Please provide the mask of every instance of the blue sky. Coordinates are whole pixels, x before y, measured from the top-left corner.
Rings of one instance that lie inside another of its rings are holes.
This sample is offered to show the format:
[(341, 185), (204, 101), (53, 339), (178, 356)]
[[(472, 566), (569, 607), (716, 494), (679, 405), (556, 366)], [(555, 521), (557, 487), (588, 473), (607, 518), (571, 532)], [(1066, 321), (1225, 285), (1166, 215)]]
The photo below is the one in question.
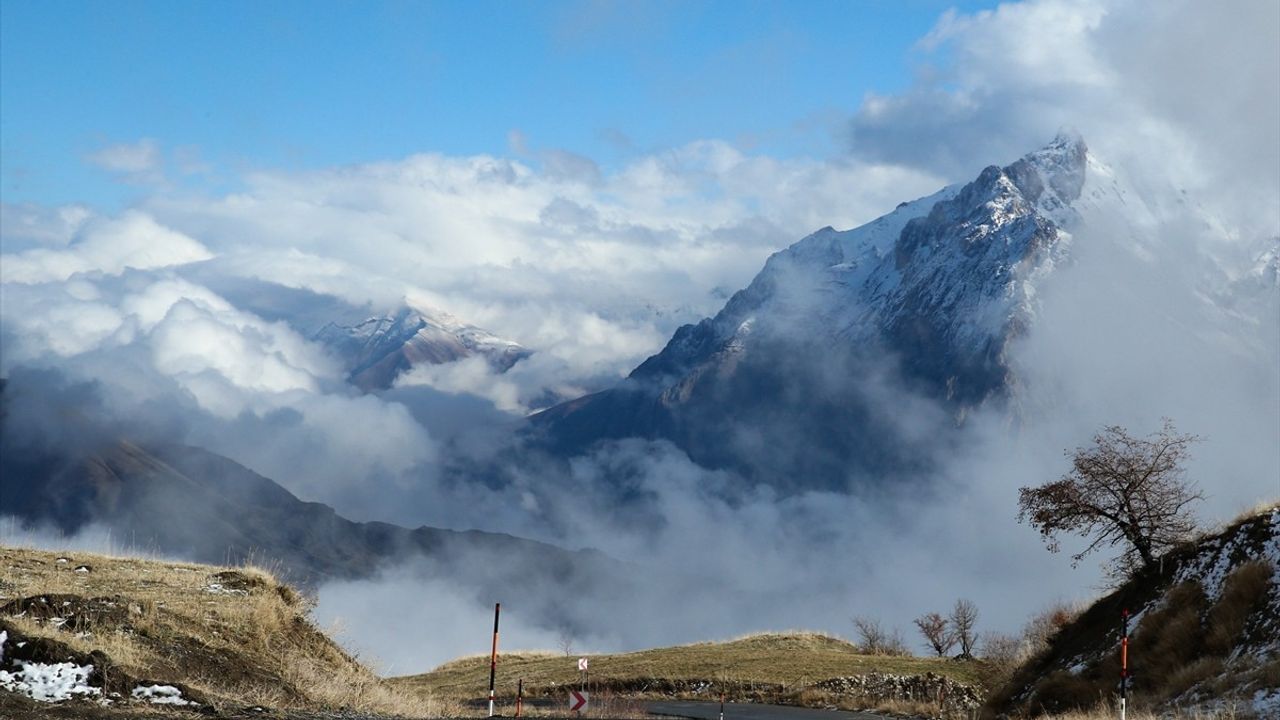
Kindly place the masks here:
[(85, 160), (103, 147), (152, 139), (182, 185), (215, 191), (232, 186), (240, 173), (255, 168), (297, 169), (398, 158), (417, 152), (520, 154), (513, 130), (530, 150), (557, 148), (580, 153), (608, 166), (632, 156), (702, 138), (723, 138), (742, 148), (783, 157), (839, 153), (839, 126), (868, 91), (886, 93), (904, 88), (925, 59), (913, 47), (949, 7), (969, 12), (988, 3), (922, 0), (911, 2), (554, 2), (358, 3), (336, 2), (182, 2), (53, 3), (4, 0), (0, 25), (0, 180), (5, 202), (50, 204), (82, 202), (105, 208), (120, 206), (142, 191)]

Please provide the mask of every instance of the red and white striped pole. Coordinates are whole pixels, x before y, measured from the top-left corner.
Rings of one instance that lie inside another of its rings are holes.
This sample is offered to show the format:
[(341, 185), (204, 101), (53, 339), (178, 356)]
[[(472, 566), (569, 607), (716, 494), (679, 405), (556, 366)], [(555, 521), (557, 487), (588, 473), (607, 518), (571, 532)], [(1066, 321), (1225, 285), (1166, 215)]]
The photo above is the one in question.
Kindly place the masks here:
[(1129, 617), (1129, 612), (1126, 607), (1122, 612), (1121, 668), (1120, 689), (1120, 720), (1126, 720), (1126, 715), (1128, 675)]
[(500, 603), (495, 603), (495, 612), (491, 656), (491, 670), (489, 682), (489, 696), (488, 717), (494, 717), (495, 713), (495, 694), (496, 662), (498, 642)]

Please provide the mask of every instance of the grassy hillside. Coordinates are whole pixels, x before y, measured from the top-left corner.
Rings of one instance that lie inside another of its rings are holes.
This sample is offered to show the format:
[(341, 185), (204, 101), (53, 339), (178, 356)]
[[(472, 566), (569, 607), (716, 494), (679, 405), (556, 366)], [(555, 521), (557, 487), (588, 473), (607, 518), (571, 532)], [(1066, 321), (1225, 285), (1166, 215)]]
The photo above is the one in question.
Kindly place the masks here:
[[(823, 705), (876, 706), (892, 699), (886, 695), (910, 695), (913, 688), (945, 686), (955, 692), (953, 682), (969, 686), (980, 685), (983, 668), (980, 662), (943, 659), (865, 655), (847, 641), (815, 633), (758, 634), (726, 642), (712, 642), (610, 655), (590, 655), (590, 691), (603, 696), (717, 698), (722, 690), (732, 699)], [(496, 682), (504, 705), (513, 702), (518, 680), (523, 679), (527, 697), (562, 697), (566, 686), (578, 687), (577, 657), (544, 652), (500, 654)], [(397, 685), (459, 702), (476, 701), (487, 695), (489, 656), (474, 656), (451, 661), (426, 674), (393, 679)], [(863, 678), (874, 678), (869, 686)], [(928, 682), (922, 678), (934, 674)]]
[[(313, 626), (307, 617), (307, 604), (296, 592), (261, 570), (0, 547), (0, 631), (4, 636), (0, 676), (0, 716), (27, 716), (43, 708), (26, 696), (46, 692), (70, 693), (91, 701), (111, 700), (113, 707), (155, 705), (186, 708), (188, 702), (225, 711), (254, 706), (301, 709), (354, 708), (369, 712), (427, 715), (438, 709), (421, 693), (409, 694), (388, 686)], [(37, 677), (35, 668), (58, 668), (78, 682), (71, 687)]]
[(988, 713), (999, 716), (1033, 716), (1049, 713), (1067, 713), (1114, 703), (1119, 673), (1120, 616), (1124, 608), (1132, 612), (1130, 655), (1132, 679), (1130, 701), (1134, 708), (1164, 712), (1180, 709), (1211, 712), (1233, 708), (1242, 717), (1275, 717), (1280, 714), (1280, 506), (1272, 505), (1242, 517), (1228, 527), (1168, 553), (1157, 567), (1139, 574), (1062, 628), (1039, 655), (1030, 659), (988, 703)]

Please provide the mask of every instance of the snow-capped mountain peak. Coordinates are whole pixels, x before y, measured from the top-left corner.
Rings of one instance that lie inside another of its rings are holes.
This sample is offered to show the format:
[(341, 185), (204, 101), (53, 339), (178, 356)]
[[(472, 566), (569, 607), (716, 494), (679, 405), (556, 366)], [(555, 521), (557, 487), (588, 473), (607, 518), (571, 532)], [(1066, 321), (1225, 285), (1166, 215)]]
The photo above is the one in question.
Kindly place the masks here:
[(483, 357), (500, 373), (531, 353), (516, 342), (501, 338), (481, 328), (463, 323), (449, 313), (413, 307), (407, 304), (385, 314), (371, 317), (349, 326), (331, 322), (315, 333), (315, 339), (331, 348), (346, 364), (351, 382), (366, 390), (390, 387), (401, 373), (418, 364), (442, 364), (477, 355)]
[(1053, 220), (1060, 226), (1072, 223), (1077, 218), (1071, 207), (1080, 197), (1085, 184), (1089, 162), (1088, 149), (1082, 137), (1072, 129), (1060, 132), (1049, 145), (1025, 156), (1006, 168), (1006, 173), (1027, 201), (1033, 204), (1038, 212)]
[(736, 463), (741, 455), (726, 446), (734, 436), (756, 437), (778, 417), (788, 419), (780, 432), (807, 434), (830, 445), (814, 456), (809, 442), (793, 456), (777, 455), (780, 466), (810, 467), (818, 474), (846, 472), (851, 452), (867, 463), (883, 462), (888, 440), (856, 383), (819, 381), (838, 367), (850, 372), (894, 357), (906, 382), (951, 405), (959, 414), (1009, 388), (1008, 344), (1027, 329), (1037, 311), (1037, 285), (1054, 270), (1071, 244), (1071, 229), (1082, 221), (1082, 209), (1116, 206), (1124, 189), (1107, 167), (1092, 158), (1082, 137), (1063, 132), (1050, 143), (1006, 166), (988, 166), (973, 180), (900, 205), (887, 215), (848, 231), (823, 228), (771, 256), (749, 286), (734, 294), (716, 316), (679, 328), (665, 348), (636, 368), (622, 387), (551, 409), (537, 420), (559, 447), (578, 447), (603, 437), (662, 436), (674, 440), (701, 461)]
[[(975, 407), (1012, 401), (1009, 410), (1017, 412), (1021, 382), (1011, 349), (1044, 315), (1040, 299), (1067, 259), (1108, 267), (1109, 291), (1123, 290), (1129, 272), (1160, 274), (1161, 261), (1189, 248), (1170, 243), (1167, 228), (1219, 235), (1219, 228), (1181, 192), (1171, 188), (1143, 191), (1122, 172), (1097, 159), (1079, 135), (1065, 131), (1048, 144), (1005, 166), (987, 166), (971, 181), (901, 205), (879, 219), (847, 231), (824, 227), (771, 256), (749, 286), (732, 295), (717, 315), (678, 329), (663, 350), (643, 362), (618, 387), (553, 407), (533, 418), (533, 431), (559, 452), (577, 453), (604, 439), (639, 437), (670, 439), (701, 464), (735, 469), (782, 489), (840, 488), (854, 477), (891, 477), (917, 466), (925, 452), (924, 429), (951, 426)], [(1238, 273), (1222, 275), (1221, 294), (1201, 293), (1213, 306), (1207, 315), (1237, 339), (1280, 318), (1280, 255), (1274, 243), (1259, 254), (1237, 259)], [(920, 415), (909, 410), (921, 399)]]

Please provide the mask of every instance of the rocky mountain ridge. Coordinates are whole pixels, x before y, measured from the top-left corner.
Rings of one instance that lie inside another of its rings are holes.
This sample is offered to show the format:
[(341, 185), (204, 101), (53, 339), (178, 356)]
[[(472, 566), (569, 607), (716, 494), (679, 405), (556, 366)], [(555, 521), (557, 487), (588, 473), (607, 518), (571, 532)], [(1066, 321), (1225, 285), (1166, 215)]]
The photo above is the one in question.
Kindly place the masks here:
[(371, 317), (349, 326), (330, 321), (312, 337), (328, 347), (344, 362), (350, 382), (366, 391), (390, 388), (401, 374), (420, 364), (443, 364), (475, 356), (483, 357), (497, 372), (504, 372), (532, 352), (515, 342), (500, 338), (483, 329), (463, 323), (445, 313), (432, 313), (404, 306), (383, 315)]
[[(1073, 232), (1085, 216), (1126, 206), (1140, 223), (1149, 212), (1109, 168), (1093, 158), (1080, 136), (1064, 132), (1049, 145), (1006, 166), (989, 166), (975, 180), (899, 206), (891, 213), (851, 231), (823, 228), (770, 257), (749, 286), (733, 295), (716, 316), (680, 328), (662, 351), (643, 362), (618, 387), (555, 407), (533, 418), (538, 437), (561, 453), (578, 453), (601, 441), (629, 437), (671, 439), (701, 464), (734, 467), (771, 483), (786, 485), (785, 473), (809, 474), (819, 487), (844, 487), (850, 472), (881, 473), (906, 469), (920, 454), (893, 429), (896, 400), (885, 398), (884, 385), (901, 382), (904, 391), (938, 402), (956, 417), (985, 403), (1002, 400), (1011, 383), (1007, 348), (1033, 324), (1038, 308), (1038, 287), (1066, 259)], [(776, 452), (784, 420), (795, 420), (796, 434), (825, 458), (801, 457), (799, 452), (767, 468), (749, 458), (753, 447), (768, 444)]]
[(284, 323), (300, 335), (323, 346), (341, 366), (349, 383), (366, 392), (390, 389), (400, 375), (419, 365), (444, 364), (475, 356), (484, 358), (497, 372), (504, 372), (533, 352), (518, 343), (461, 320), (447, 312), (403, 299), (397, 303), (358, 305), (338, 297), (257, 278), (227, 274), (214, 265), (204, 264), (185, 269), (183, 275), (217, 293), (233, 306), (267, 320)]

